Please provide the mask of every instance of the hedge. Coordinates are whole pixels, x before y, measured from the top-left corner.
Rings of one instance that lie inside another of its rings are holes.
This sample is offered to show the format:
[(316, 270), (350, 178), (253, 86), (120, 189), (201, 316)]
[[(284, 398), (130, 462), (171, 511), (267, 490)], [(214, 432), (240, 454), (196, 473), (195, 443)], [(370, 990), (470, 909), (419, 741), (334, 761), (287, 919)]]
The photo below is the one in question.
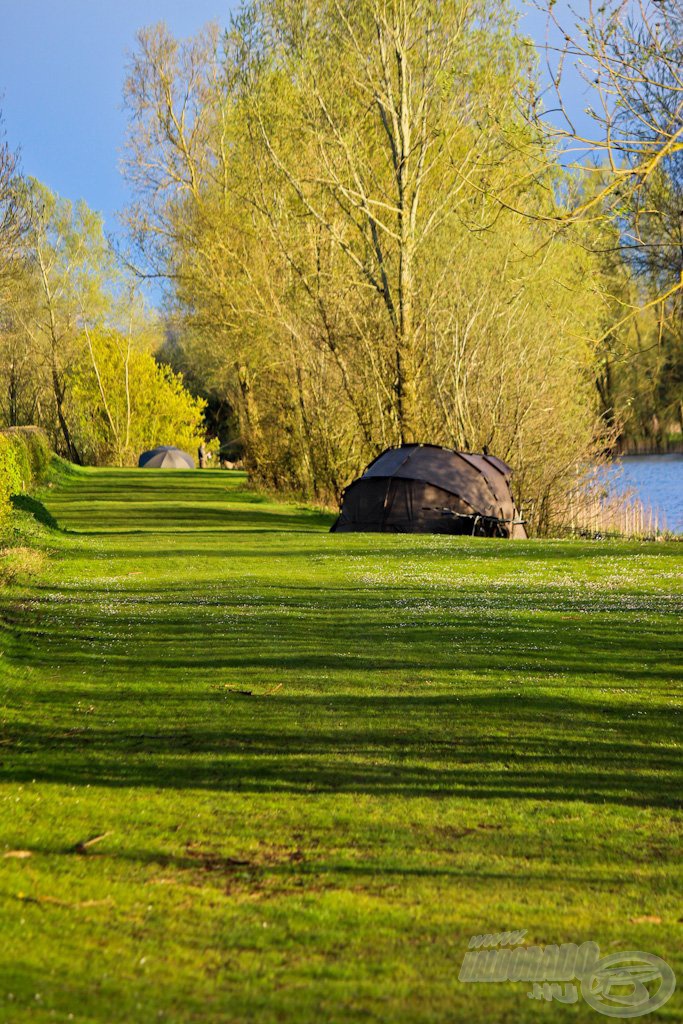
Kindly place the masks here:
[(15, 427), (0, 431), (0, 521), (6, 519), (11, 511), (11, 497), (39, 485), (45, 480), (51, 459), (51, 451), (47, 436), (43, 430), (37, 427)]

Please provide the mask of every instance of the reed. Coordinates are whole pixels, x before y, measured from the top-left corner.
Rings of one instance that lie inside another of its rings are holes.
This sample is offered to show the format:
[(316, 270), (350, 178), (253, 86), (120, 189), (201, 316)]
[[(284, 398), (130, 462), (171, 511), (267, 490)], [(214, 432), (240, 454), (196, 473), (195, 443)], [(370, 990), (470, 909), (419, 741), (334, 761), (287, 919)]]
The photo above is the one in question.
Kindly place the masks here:
[(666, 517), (661, 510), (631, 494), (617, 495), (590, 489), (579, 490), (569, 495), (565, 531), (571, 535), (597, 537), (615, 536), (643, 540), (655, 540), (668, 534)]

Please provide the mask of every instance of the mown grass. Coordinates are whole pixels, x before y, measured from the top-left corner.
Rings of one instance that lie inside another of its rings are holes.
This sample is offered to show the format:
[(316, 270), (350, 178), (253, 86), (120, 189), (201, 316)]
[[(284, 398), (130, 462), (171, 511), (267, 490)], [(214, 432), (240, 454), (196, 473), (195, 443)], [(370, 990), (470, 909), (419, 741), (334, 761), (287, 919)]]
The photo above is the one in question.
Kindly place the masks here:
[[(65, 474), (33, 510), (51, 557), (35, 574), (1, 590), (0, 759), (0, 1020), (9, 1024), (72, 1020), (86, 1022), (508, 1022), (596, 1020), (589, 1006), (528, 1000), (529, 983), (464, 985), (456, 979), (470, 934), (521, 928), (538, 944), (596, 940), (604, 953), (642, 948), (680, 967), (681, 913), (676, 883), (680, 830), (681, 545), (604, 542), (505, 542), (417, 536), (329, 535), (330, 516), (267, 501), (249, 490), (241, 474), (86, 470)], [(656, 1019), (683, 1020), (678, 992)]]

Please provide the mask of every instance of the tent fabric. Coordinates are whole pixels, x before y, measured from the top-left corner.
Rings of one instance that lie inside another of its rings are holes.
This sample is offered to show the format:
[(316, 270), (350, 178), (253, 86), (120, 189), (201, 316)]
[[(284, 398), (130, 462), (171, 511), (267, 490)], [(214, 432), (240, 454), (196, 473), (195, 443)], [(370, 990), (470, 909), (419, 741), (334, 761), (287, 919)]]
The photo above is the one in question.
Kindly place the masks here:
[(511, 468), (502, 460), (490, 455), (463, 453), (433, 445), (415, 444), (389, 449), (377, 457), (343, 493), (340, 515), (332, 531), (462, 533), (520, 538), (527, 537), (519, 518), (510, 488)]
[(188, 469), (195, 469), (195, 462), (191, 455), (174, 446), (160, 446), (140, 454), (138, 462), (139, 468)]

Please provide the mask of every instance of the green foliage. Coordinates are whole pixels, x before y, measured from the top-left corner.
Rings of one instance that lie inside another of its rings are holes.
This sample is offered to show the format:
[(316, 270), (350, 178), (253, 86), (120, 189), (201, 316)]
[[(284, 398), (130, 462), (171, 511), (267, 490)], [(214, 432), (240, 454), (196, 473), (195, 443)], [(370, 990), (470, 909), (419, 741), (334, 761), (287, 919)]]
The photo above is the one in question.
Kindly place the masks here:
[(52, 462), (53, 456), (47, 435), (41, 428), (33, 426), (7, 428), (1, 433), (14, 444), (19, 455), (19, 459), (22, 470), (23, 489), (29, 489), (43, 483), (46, 478)]
[(25, 478), (26, 488), (42, 483), (45, 479), (51, 463), (53, 455), (47, 435), (41, 428), (33, 426), (26, 426), (22, 427), (10, 427), (3, 431), (4, 435), (14, 440), (18, 447), (22, 448), (25, 453)]
[(12, 439), (0, 433), (0, 524), (4, 523), (9, 516), (11, 509), (11, 496), (22, 491), (22, 480), (20, 462), (17, 452), (19, 446)]
[(120, 280), (114, 255), (105, 238), (102, 217), (83, 202), (74, 203), (60, 196), (35, 179), (27, 179), (22, 190), (22, 200), (29, 226), (24, 244), (23, 260), (28, 272), (28, 301), (22, 291), (16, 303), (23, 306), (19, 319), (26, 323), (26, 333), (30, 339), (30, 364), (39, 382), (41, 394), (40, 407), (54, 447), (75, 463), (83, 460), (72, 435), (65, 408), (68, 396), (68, 370), (79, 355), (83, 344), (82, 329), (113, 315)]
[(22, 432), (16, 432), (7, 435), (13, 448), (18, 474), (20, 484), (16, 492), (25, 491), (30, 488), (33, 482), (32, 465), (29, 450), (29, 446)]
[(38, 427), (25, 427), (22, 432), (28, 444), (34, 482), (43, 483), (49, 471), (53, 456), (46, 433)]
[[(238, 417), (247, 468), (265, 486), (330, 502), (381, 448), (413, 439), (479, 452), (484, 445), (514, 466), (516, 486), (535, 529), (547, 533), (564, 514), (563, 499), (580, 465), (598, 458), (602, 444), (595, 391), (594, 339), (602, 306), (599, 263), (572, 225), (559, 230), (554, 219), (566, 213), (567, 176), (520, 111), (520, 96), (536, 90), (526, 44), (515, 31), (515, 13), (507, 2), (409, 3), (251, 0), (224, 41), (209, 33), (180, 44), (160, 25), (143, 33), (126, 88), (132, 115), (129, 171), (141, 198), (132, 223), (157, 263), (166, 266), (183, 320), (180, 361), (207, 392), (224, 394)], [(183, 95), (193, 116), (184, 121)]]
[[(149, 369), (140, 370), (138, 356), (133, 356), (133, 379), (125, 379), (126, 367), (119, 358), (115, 374), (107, 364), (99, 378), (98, 359), (111, 362), (110, 352), (103, 353), (98, 337), (109, 336), (112, 349), (151, 349), (156, 343), (154, 318), (150, 316), (131, 276), (121, 268), (104, 234), (102, 218), (82, 202), (75, 204), (64, 199), (33, 178), (23, 183), (20, 193), (28, 225), (0, 322), (0, 424), (37, 423), (46, 428), (54, 449), (76, 464), (85, 460), (94, 447), (102, 458), (123, 459), (128, 425), (117, 406), (122, 387), (132, 391), (139, 379), (150, 380)], [(97, 382), (97, 409), (80, 409), (72, 391), (75, 367), (82, 378), (86, 366)], [(79, 427), (90, 417), (96, 419), (104, 415), (109, 436), (98, 429), (85, 429), (85, 452), (80, 451)]]
[[(0, 632), (3, 710), (0, 851), (31, 854), (1, 859), (0, 946), (13, 951), (2, 972), (0, 1019), (23, 1024), (150, 1024), (158, 1020), (182, 1024), (483, 1024), (596, 1023), (596, 1014), (583, 1002), (542, 1013), (523, 984), (462, 985), (456, 979), (471, 934), (528, 928), (527, 943), (597, 942), (604, 953), (633, 948), (656, 952), (680, 974), (680, 705), (675, 684), (681, 664), (681, 544), (491, 541), (415, 535), (329, 535), (330, 517), (270, 501), (246, 487), (244, 474), (78, 469), (43, 498), (59, 525), (60, 561), (41, 574), (34, 589), (0, 593), (0, 612), (12, 616), (13, 630)], [(104, 837), (79, 857), (77, 843)]]
[(130, 339), (114, 332), (99, 331), (90, 334), (80, 359), (70, 368), (68, 413), (77, 445), (87, 463), (94, 464), (135, 465), (140, 452), (160, 444), (173, 444), (194, 453), (202, 437), (204, 401), (193, 397), (184, 387), (182, 375), (157, 362), (150, 353), (135, 348)]
[(31, 489), (44, 481), (50, 464), (51, 454), (48, 441), (44, 431), (34, 427), (12, 428), (0, 432), (0, 519), (6, 520), (11, 509), (10, 497)]

